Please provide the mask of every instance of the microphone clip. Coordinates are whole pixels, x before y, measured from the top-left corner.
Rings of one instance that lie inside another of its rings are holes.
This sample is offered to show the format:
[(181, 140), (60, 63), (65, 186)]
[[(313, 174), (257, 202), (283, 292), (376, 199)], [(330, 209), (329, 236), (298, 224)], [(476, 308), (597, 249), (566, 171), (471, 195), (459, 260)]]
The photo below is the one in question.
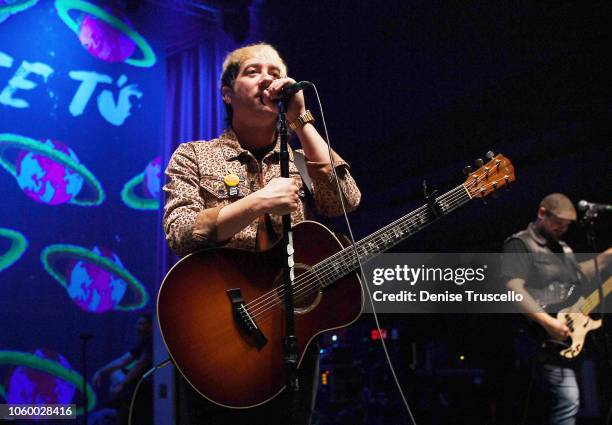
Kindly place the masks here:
[(581, 218), (579, 223), (583, 226), (587, 226), (593, 223), (595, 219), (599, 216), (599, 212), (597, 208), (594, 208), (590, 207), (586, 209), (585, 208), (582, 218)]

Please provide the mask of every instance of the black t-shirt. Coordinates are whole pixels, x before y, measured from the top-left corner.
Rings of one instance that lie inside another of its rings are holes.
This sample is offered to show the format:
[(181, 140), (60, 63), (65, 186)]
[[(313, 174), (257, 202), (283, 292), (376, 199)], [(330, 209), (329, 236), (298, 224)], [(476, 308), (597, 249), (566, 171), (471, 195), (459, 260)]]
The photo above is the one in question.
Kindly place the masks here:
[[(129, 352), (134, 361), (139, 361), (144, 356), (147, 362), (141, 374), (129, 384), (127, 388), (132, 389), (136, 384), (141, 377), (145, 373), (152, 367), (153, 353), (153, 344), (152, 337), (141, 339)], [(126, 374), (130, 371), (127, 370), (123, 370)]]

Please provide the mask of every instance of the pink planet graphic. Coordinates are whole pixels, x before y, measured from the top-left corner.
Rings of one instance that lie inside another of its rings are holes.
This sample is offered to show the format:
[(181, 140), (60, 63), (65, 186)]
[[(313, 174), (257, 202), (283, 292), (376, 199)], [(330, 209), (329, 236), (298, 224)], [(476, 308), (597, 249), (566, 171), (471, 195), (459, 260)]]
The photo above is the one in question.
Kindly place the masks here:
[(132, 311), (140, 309), (147, 305), (149, 297), (146, 289), (141, 282), (126, 269), (117, 255), (110, 249), (104, 247), (94, 246), (92, 250), (77, 245), (61, 244), (55, 244), (45, 247), (41, 253), (40, 258), (44, 268), (53, 278), (65, 288), (70, 298), (79, 308), (92, 313), (103, 313), (109, 311)]
[(108, 6), (109, 2), (92, 2), (84, 0), (55, 0), (55, 7), (60, 18), (79, 39), (82, 46), (94, 57), (107, 62), (118, 63), (123, 63), (138, 67), (152, 67), (157, 61), (155, 53), (149, 44), (137, 31), (121, 10)]
[[(16, 366), (8, 376), (6, 392), (6, 401), (11, 404), (68, 404), (72, 401), (76, 391), (76, 386), (50, 373), (24, 366)], [(33, 354), (39, 358), (53, 361), (67, 369), (73, 369), (68, 361), (60, 354), (48, 349), (40, 348), (35, 350)]]
[[(100, 313), (114, 309), (121, 301), (127, 289), (127, 283), (110, 270), (106, 269), (86, 260), (80, 260), (76, 261), (72, 260), (69, 266), (66, 274), (67, 282), (67, 288), (70, 298), (83, 310), (96, 313)], [(124, 268), (118, 256), (114, 252), (107, 248), (95, 246), (92, 250), (93, 254), (103, 258), (107, 258), (119, 267)]]
[[(80, 42), (91, 55), (101, 60), (108, 62), (123, 62), (133, 54), (136, 48), (136, 44), (127, 36), (121, 31), (114, 26), (95, 16), (90, 14), (83, 14), (80, 23), (78, 35)], [(105, 9), (107, 12), (123, 22), (129, 27), (133, 27), (128, 20), (120, 11)]]
[[(67, 204), (90, 207), (100, 205), (105, 197), (104, 191), (96, 178), (84, 165), (80, 163), (74, 151), (59, 141), (48, 139), (42, 141), (18, 134), (8, 133), (0, 133), (0, 166), (15, 178), (19, 186), (26, 195), (35, 201), (49, 205)], [(85, 182), (86, 190), (82, 190)]]
[[(29, 151), (21, 151), (18, 155), (16, 162), (16, 178), (19, 186), (28, 197), (38, 202), (53, 205), (68, 203), (81, 191), (84, 181), (83, 177), (77, 172), (63, 165), (40, 153)], [(44, 144), (69, 156), (75, 163), (79, 163), (77, 156), (70, 148), (56, 140), (45, 140)]]

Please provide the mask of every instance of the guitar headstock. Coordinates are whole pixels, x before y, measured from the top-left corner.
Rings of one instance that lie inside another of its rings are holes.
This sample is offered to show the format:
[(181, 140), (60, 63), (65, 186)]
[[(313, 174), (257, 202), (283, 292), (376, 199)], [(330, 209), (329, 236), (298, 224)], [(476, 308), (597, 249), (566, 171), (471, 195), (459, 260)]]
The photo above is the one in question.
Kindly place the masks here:
[(503, 187), (508, 185), (516, 180), (513, 164), (507, 158), (500, 154), (496, 155), (489, 151), (486, 156), (491, 160), (484, 165), (482, 160), (477, 160), (477, 164), (479, 168), (472, 172), (471, 170), (467, 171), (468, 176), (463, 185), (468, 192), (471, 198), (483, 198)]

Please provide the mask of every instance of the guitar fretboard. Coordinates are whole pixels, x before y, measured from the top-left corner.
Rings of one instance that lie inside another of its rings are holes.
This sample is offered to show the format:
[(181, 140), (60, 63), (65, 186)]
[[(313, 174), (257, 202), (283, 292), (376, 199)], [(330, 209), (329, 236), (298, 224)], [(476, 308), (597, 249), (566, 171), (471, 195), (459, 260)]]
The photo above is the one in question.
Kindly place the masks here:
[(312, 270), (317, 276), (323, 287), (329, 285), (358, 268), (357, 255), (362, 262), (367, 262), (381, 253), (386, 251), (429, 225), (469, 201), (471, 197), (464, 185), (460, 185), (435, 199), (437, 207), (435, 211), (428, 205), (422, 206), (386, 226), (374, 233), (357, 242), (354, 247), (350, 246), (315, 265)]
[[(599, 295), (599, 291), (597, 290), (589, 295), (585, 300), (585, 301), (580, 308), (581, 312), (586, 315), (592, 312), (596, 308), (600, 301)], [(604, 298), (612, 292), (612, 278), (609, 278), (602, 286), (602, 290)]]

